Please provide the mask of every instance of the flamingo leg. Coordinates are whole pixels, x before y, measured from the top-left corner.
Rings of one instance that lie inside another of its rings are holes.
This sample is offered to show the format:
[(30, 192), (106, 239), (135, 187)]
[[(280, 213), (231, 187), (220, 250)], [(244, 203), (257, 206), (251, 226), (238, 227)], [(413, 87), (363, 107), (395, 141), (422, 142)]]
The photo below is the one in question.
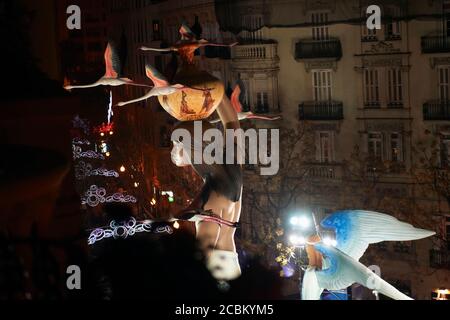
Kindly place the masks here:
[(66, 86), (65, 88), (66, 90), (79, 89), (91, 88), (96, 87), (101, 85), (103, 85), (97, 82), (89, 85), (84, 85), (70, 86)]
[(246, 118), (248, 119), (264, 120), (266, 121), (275, 121), (281, 119), (281, 117), (280, 116), (274, 117), (268, 117), (253, 115), (251, 115)]
[(165, 48), (161, 49), (157, 48), (151, 48), (143, 46), (143, 47), (140, 48), (140, 50), (145, 51), (163, 52), (170, 52), (174, 50), (171, 48)]

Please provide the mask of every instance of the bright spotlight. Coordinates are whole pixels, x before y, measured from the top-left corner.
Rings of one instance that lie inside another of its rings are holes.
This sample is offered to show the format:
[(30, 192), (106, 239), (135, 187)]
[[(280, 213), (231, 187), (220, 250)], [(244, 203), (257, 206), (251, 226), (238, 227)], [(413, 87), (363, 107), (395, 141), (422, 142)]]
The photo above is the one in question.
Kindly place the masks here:
[(302, 229), (306, 229), (309, 228), (311, 224), (311, 220), (308, 217), (304, 216), (295, 216), (290, 219), (290, 223), (294, 226), (304, 228)]
[(328, 246), (331, 246), (336, 247), (337, 245), (337, 241), (334, 239), (327, 237), (326, 236), (323, 240), (323, 243)]
[(295, 235), (291, 235), (289, 238), (290, 243), (295, 246), (305, 245), (306, 243), (306, 239), (304, 237)]

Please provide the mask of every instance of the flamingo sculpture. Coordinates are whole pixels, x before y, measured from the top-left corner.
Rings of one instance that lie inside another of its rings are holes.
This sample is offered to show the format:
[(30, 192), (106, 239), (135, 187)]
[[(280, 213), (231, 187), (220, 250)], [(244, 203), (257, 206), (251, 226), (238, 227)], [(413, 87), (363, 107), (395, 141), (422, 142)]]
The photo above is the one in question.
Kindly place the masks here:
[(147, 63), (146, 68), (146, 74), (149, 79), (153, 82), (155, 86), (148, 93), (142, 97), (132, 100), (126, 102), (122, 102), (118, 103), (118, 106), (123, 106), (134, 103), (149, 99), (149, 98), (154, 97), (163, 96), (167, 96), (177, 92), (178, 91), (189, 88), (189, 87), (179, 84), (171, 85), (163, 75), (156, 69)]
[(183, 60), (189, 63), (193, 63), (195, 51), (200, 48), (209, 46), (222, 47), (232, 47), (238, 44), (237, 42), (230, 44), (223, 44), (211, 43), (205, 39), (197, 40), (195, 35), (192, 31), (187, 25), (183, 23), (179, 31), (181, 38), (176, 44), (168, 48), (151, 48), (143, 46), (139, 49), (143, 51), (168, 52), (178, 52)]
[(96, 82), (92, 84), (87, 85), (73, 86), (70, 85), (65, 87), (66, 90), (78, 89), (91, 88), (99, 86), (115, 86), (128, 85), (144, 87), (149, 87), (148, 85), (138, 84), (130, 79), (121, 77), (121, 63), (118, 54), (110, 43), (108, 43), (104, 56), (106, 68), (106, 74)]
[[(242, 112), (243, 108), (241, 103), (240, 102), (239, 97), (241, 93), (241, 89), (240, 89), (239, 85), (237, 85), (234, 90), (231, 97), (231, 102), (233, 107), (237, 113), (238, 115), (238, 120), (240, 121), (248, 119), (251, 120), (251, 119), (269, 121), (273, 121), (281, 119), (281, 116), (271, 116), (273, 117), (255, 115), (254, 113), (250, 112)], [(220, 122), (220, 119), (215, 119), (211, 121), (209, 122), (213, 124)]]

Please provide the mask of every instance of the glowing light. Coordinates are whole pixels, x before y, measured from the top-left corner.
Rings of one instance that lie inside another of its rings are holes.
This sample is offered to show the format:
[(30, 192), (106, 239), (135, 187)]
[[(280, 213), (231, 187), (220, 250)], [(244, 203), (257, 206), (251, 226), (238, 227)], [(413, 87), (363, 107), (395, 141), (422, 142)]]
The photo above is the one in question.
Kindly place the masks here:
[(103, 155), (91, 150), (83, 152), (81, 147), (76, 145), (73, 145), (73, 157), (75, 160), (78, 159), (82, 158), (97, 159), (103, 160), (105, 159)]
[(138, 188), (140, 184), (137, 182), (135, 182), (134, 185), (135, 188)]
[(323, 240), (323, 243), (328, 246), (331, 246), (336, 247), (337, 245), (337, 241), (334, 239), (327, 237), (326, 236)]
[(103, 132), (101, 134), (100, 132), (100, 136), (104, 137), (105, 135)]
[(106, 157), (110, 157), (111, 156), (110, 152), (106, 152), (105, 156), (106, 154)]
[(305, 229), (307, 228), (311, 225), (311, 221), (308, 217), (304, 216), (295, 216), (290, 219), (290, 223), (294, 226), (300, 227)]
[(96, 207), (100, 204), (107, 203), (137, 203), (137, 199), (135, 197), (121, 193), (116, 193), (108, 196), (105, 188), (101, 188), (93, 184), (87, 192), (86, 192), (84, 197), (82, 197), (82, 204), (87, 205), (91, 207)]
[(108, 109), (108, 124), (112, 123), (111, 122), (111, 119), (114, 114), (113, 109), (112, 107), (113, 103), (112, 91), (110, 91), (110, 99)]
[(89, 163), (85, 163), (84, 161), (80, 161), (79, 163), (75, 165), (75, 175), (76, 179), (81, 180), (91, 176), (97, 176), (112, 177), (117, 178), (120, 176), (119, 175), (116, 171), (112, 170), (108, 170), (104, 168), (93, 169), (92, 165)]
[(151, 203), (152, 206), (155, 206), (157, 203), (156, 199), (153, 198), (150, 203)]
[(295, 235), (291, 235), (289, 238), (290, 243), (294, 245), (295, 246), (305, 245), (306, 243), (306, 238), (302, 236)]
[(174, 203), (175, 201), (176, 200), (172, 197), (169, 197), (168, 199), (169, 203)]
[(111, 136), (115, 134), (113, 133), (115, 132), (111, 131), (109, 133)]
[(436, 288), (435, 293), (437, 293), (436, 301), (437, 300), (448, 300), (446, 296), (450, 294), (450, 290), (448, 289), (437, 289)]
[(120, 172), (123, 173), (126, 171), (125, 165), (124, 167), (123, 164), (120, 168)]
[(129, 237), (133, 236), (138, 233), (144, 233), (142, 232), (151, 233), (149, 232), (158, 233), (165, 233), (172, 234), (173, 230), (168, 226), (153, 228), (152, 221), (147, 220), (142, 222), (138, 222), (135, 218), (131, 218), (130, 220), (122, 222), (117, 222), (113, 220), (107, 228), (98, 228), (92, 231), (88, 239), (88, 245), (92, 245), (100, 241), (108, 238), (121, 239), (125, 239)]
[(174, 230), (175, 229), (179, 229), (180, 228), (180, 224), (176, 221), (173, 225)]

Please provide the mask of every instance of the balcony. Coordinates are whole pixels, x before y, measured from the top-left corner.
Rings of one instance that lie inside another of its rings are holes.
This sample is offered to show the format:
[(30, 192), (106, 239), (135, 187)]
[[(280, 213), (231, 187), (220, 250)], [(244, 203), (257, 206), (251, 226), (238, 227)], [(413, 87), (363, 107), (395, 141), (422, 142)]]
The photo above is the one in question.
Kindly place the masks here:
[(312, 101), (310, 102), (305, 102), (299, 105), (299, 120), (344, 120), (343, 107), (343, 103), (336, 101)]
[(450, 52), (450, 37), (440, 36), (424, 36), (426, 37), (422, 37), (421, 41), (422, 53), (430, 54), (431, 53), (445, 53)]
[(334, 59), (338, 60), (342, 58), (342, 48), (341, 43), (339, 39), (319, 40), (304, 39), (296, 43), (295, 53), (295, 57), (297, 60), (308, 59), (327, 58)]
[(450, 269), (450, 253), (449, 251), (441, 250), (430, 250), (430, 267), (438, 269)]
[(423, 114), (424, 120), (450, 120), (450, 101), (443, 101), (437, 100), (435, 101), (430, 101), (425, 103), (423, 107)]
[(277, 52), (277, 43), (270, 41), (265, 41), (267, 42), (245, 44), (245, 43), (237, 45), (238, 46), (233, 47), (232, 54), (232, 58), (236, 60), (247, 59), (251, 60), (258, 59), (256, 60), (263, 59), (278, 59)]
[(313, 163), (315, 164), (309, 164), (308, 175), (308, 177), (315, 179), (326, 180), (330, 180), (341, 179), (343, 175), (342, 169), (341, 165), (337, 164), (329, 164), (325, 163), (321, 164)]

